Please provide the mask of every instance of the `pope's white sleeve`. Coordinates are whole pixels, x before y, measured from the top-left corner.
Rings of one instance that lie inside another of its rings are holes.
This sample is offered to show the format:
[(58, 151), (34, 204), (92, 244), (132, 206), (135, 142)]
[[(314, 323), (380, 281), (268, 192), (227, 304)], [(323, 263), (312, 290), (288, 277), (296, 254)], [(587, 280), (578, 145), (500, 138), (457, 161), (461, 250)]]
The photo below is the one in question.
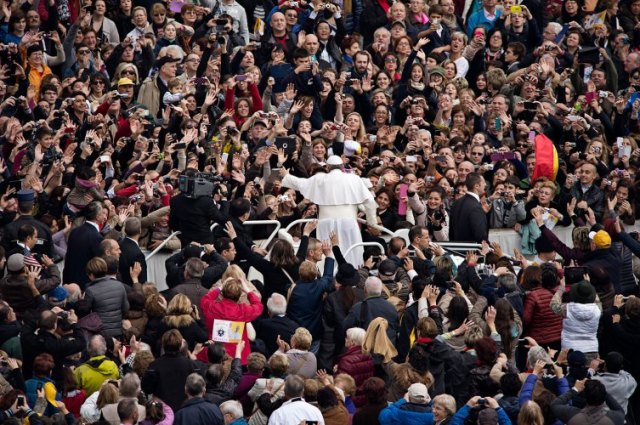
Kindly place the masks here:
[(365, 210), (367, 224), (372, 226), (377, 224), (377, 219), (376, 214), (377, 204), (373, 198), (369, 198), (364, 201), (363, 205)]
[(308, 179), (296, 177), (290, 174), (286, 174), (282, 180), (281, 185), (285, 187), (293, 189), (297, 191), (301, 191), (303, 187), (307, 184)]

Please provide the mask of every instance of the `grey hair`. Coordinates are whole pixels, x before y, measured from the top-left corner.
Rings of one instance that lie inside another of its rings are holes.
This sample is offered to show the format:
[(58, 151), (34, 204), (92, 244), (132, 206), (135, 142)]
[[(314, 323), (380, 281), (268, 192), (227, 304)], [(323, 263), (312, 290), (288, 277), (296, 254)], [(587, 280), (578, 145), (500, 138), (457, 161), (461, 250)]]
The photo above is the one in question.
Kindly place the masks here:
[(133, 398), (137, 397), (141, 389), (141, 383), (140, 379), (136, 373), (129, 373), (122, 378), (119, 387), (119, 392), (121, 397), (129, 397)]
[(296, 375), (289, 375), (285, 380), (284, 390), (286, 398), (293, 398), (302, 396), (304, 392), (304, 380), (300, 376)]
[(203, 261), (198, 258), (191, 258), (186, 261), (185, 267), (185, 272), (189, 277), (198, 279), (202, 278), (204, 273), (205, 265)]
[(96, 335), (91, 338), (88, 346), (87, 351), (90, 357), (94, 357), (98, 356), (105, 355), (107, 351), (107, 347), (105, 339), (102, 335)]
[(366, 331), (361, 328), (355, 327), (353, 328), (349, 328), (346, 332), (346, 337), (357, 346), (361, 346), (364, 342)]
[(389, 35), (391, 34), (389, 30), (387, 28), (383, 27), (379, 27), (379, 28), (375, 30), (374, 35), (375, 38), (375, 35), (383, 33), (387, 33)]
[(372, 295), (377, 296), (381, 295), (382, 291), (382, 286), (383, 284), (381, 280), (377, 277), (370, 277), (366, 279), (365, 284), (365, 291), (367, 295)]
[(242, 406), (240, 402), (236, 400), (229, 400), (219, 405), (220, 409), (223, 414), (228, 414), (232, 415), (233, 419), (235, 420), (243, 417), (244, 415)]
[(527, 357), (527, 363), (529, 367), (533, 368), (538, 360), (541, 360), (548, 364), (553, 362), (546, 350), (540, 346), (535, 346), (530, 348)]
[(267, 308), (270, 314), (275, 315), (285, 315), (287, 308), (287, 303), (286, 298), (282, 295), (278, 293), (273, 293), (269, 298), (267, 302)]
[(549, 22), (547, 26), (554, 31), (556, 35), (562, 30), (562, 25), (556, 22)]
[(185, 391), (188, 396), (193, 397), (199, 396), (203, 394), (206, 388), (205, 380), (202, 376), (197, 373), (191, 373), (187, 378), (185, 384)]
[(514, 292), (518, 289), (516, 276), (512, 273), (506, 273), (498, 277), (497, 281), (498, 285), (502, 287), (509, 292)]

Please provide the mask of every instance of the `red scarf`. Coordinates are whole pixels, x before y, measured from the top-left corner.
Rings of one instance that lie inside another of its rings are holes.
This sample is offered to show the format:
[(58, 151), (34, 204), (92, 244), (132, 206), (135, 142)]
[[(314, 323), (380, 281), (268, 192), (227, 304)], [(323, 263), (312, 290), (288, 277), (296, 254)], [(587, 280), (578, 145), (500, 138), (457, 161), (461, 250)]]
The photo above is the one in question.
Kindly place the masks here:
[(425, 344), (429, 344), (433, 342), (433, 339), (431, 338), (423, 337), (416, 339), (416, 343)]
[(378, 4), (382, 7), (385, 13), (385, 15), (387, 15), (391, 6), (387, 1), (388, 0), (378, 0)]

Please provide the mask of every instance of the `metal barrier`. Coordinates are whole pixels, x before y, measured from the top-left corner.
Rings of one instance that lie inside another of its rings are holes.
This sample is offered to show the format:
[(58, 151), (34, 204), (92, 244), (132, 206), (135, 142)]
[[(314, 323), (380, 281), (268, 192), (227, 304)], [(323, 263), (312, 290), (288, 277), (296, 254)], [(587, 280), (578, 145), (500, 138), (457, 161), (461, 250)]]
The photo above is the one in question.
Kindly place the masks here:
[(318, 219), (309, 218), (305, 218), (307, 219), (299, 219), (295, 220), (288, 225), (284, 230), (287, 232), (293, 227), (296, 225), (304, 223), (306, 223), (317, 220)]
[(482, 249), (482, 245), (478, 243), (470, 242), (437, 242), (437, 244), (445, 250), (456, 255), (465, 256), (466, 252), (471, 251), (479, 251)]
[[(388, 229), (384, 227), (377, 224), (376, 225), (370, 226), (370, 227), (374, 228), (391, 237), (395, 237), (395, 233)], [(368, 225), (365, 219), (357, 218), (358, 222), (363, 224)]]
[(272, 224), (276, 226), (274, 230), (270, 235), (261, 245), (261, 247), (267, 247), (271, 242), (280, 229), (282, 224), (277, 220), (254, 220), (252, 221), (247, 221), (243, 222), (243, 225), (253, 226), (254, 225), (267, 225)]
[(163, 248), (173, 237), (175, 237), (181, 233), (180, 231), (175, 231), (168, 237), (157, 247), (145, 257), (145, 261), (147, 261)]
[(342, 255), (345, 257), (355, 248), (361, 246), (375, 246), (379, 248), (382, 255), (385, 255), (385, 251), (383, 246), (380, 243), (376, 242), (361, 242), (363, 243), (358, 243), (353, 245), (349, 247), (345, 253)]

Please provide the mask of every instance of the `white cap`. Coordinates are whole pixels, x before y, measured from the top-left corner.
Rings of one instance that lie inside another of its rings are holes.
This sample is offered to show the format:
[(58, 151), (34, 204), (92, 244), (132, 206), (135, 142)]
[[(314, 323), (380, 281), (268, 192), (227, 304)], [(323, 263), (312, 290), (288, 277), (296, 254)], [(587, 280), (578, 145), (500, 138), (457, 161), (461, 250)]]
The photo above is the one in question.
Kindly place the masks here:
[(361, 144), (354, 140), (345, 140), (344, 145), (344, 153), (345, 155), (350, 157), (351, 156), (356, 155), (361, 153)]
[(426, 386), (421, 383), (413, 383), (408, 389), (408, 396), (411, 401), (421, 403), (427, 403), (431, 400)]
[(338, 165), (343, 165), (343, 161), (342, 158), (336, 155), (333, 155), (329, 157), (327, 161), (326, 160), (327, 165), (333, 166)]

